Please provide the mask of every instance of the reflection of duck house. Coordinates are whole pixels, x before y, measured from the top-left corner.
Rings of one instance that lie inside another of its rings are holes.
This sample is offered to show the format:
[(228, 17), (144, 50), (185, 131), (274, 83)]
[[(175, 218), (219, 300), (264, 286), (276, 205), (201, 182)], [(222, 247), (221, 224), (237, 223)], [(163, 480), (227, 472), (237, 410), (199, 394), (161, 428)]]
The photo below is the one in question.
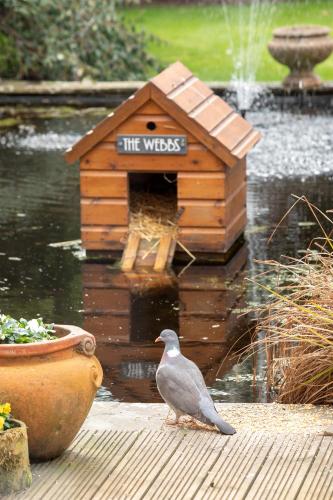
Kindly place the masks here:
[(226, 356), (230, 347), (246, 329), (247, 321), (245, 317), (239, 318), (238, 308), (242, 307), (244, 291), (242, 286), (243, 276), (240, 272), (246, 261), (246, 250), (244, 246), (225, 266), (197, 266), (190, 268), (176, 280), (170, 275), (123, 273), (110, 269), (107, 265), (87, 263), (83, 265), (84, 303), (85, 313), (84, 328), (95, 335), (97, 342), (97, 355), (101, 362), (105, 373), (104, 384), (116, 383), (110, 388), (115, 395), (126, 394), (127, 400), (159, 400), (155, 390), (154, 376), (162, 351), (161, 346), (154, 344), (154, 340), (163, 328), (174, 328), (183, 338), (182, 342), (184, 354), (195, 361), (203, 372), (207, 383), (211, 384), (214, 380), (222, 359)]
[(151, 80), (66, 152), (66, 159), (70, 163), (80, 159), (81, 179), (81, 230), (83, 246), (89, 251), (105, 251), (109, 253), (123, 251), (127, 235), (131, 202), (134, 193), (141, 191), (174, 197), (177, 223), (179, 229), (178, 240), (190, 251), (197, 254), (204, 253), (226, 254), (243, 232), (246, 221), (246, 155), (261, 136), (251, 126), (205, 84), (199, 80), (178, 61)]

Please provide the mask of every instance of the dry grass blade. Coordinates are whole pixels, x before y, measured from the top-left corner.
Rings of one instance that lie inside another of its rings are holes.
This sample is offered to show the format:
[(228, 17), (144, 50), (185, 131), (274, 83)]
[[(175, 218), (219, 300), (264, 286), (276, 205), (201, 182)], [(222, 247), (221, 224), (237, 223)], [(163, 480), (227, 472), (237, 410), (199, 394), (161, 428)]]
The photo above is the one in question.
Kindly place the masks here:
[[(276, 392), (278, 401), (284, 403), (295, 403), (332, 404), (333, 398), (333, 242), (319, 220), (319, 216), (331, 223), (330, 219), (302, 196), (296, 201), (304, 201), (317, 221), (324, 235), (326, 247), (320, 246), (320, 252), (310, 249), (302, 259), (290, 258), (284, 263), (270, 261), (266, 263), (272, 271), (269, 278), (275, 280), (275, 286), (256, 282), (259, 286), (270, 294), (272, 300), (257, 310), (259, 317), (256, 333), (257, 340), (253, 342), (252, 347), (256, 352), (263, 348), (267, 355), (267, 374), (268, 388)], [(259, 279), (267, 279), (268, 275), (265, 271)]]

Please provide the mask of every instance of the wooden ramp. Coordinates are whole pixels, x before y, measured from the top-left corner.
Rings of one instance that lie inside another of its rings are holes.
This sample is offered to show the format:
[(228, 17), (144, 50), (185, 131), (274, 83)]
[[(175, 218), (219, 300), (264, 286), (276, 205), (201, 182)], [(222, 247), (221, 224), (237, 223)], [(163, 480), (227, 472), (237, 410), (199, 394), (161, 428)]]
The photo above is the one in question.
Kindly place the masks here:
[(171, 235), (166, 235), (153, 241), (149, 241), (140, 237), (137, 233), (130, 233), (123, 254), (121, 262), (121, 270), (125, 272), (131, 271), (134, 269), (151, 267), (156, 272), (162, 272), (171, 266), (175, 251), (176, 246), (176, 242)]
[(139, 430), (133, 431), (111, 430), (82, 430), (67, 453), (50, 463), (33, 465), (33, 485), (29, 490), (12, 498), (30, 500), (129, 499), (226, 500), (281, 500), (328, 500), (333, 498), (333, 438), (314, 434), (276, 434), (261, 432), (241, 432), (232, 437), (224, 436), (212, 431), (179, 430)]

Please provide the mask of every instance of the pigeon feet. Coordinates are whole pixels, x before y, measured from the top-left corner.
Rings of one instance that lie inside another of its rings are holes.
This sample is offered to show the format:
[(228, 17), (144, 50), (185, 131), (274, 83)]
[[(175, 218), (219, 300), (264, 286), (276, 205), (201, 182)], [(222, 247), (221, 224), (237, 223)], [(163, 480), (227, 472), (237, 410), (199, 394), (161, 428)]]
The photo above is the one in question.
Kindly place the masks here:
[(179, 419), (172, 420), (166, 419), (165, 422), (166, 425), (174, 426), (179, 424)]
[(182, 415), (181, 413), (175, 412), (175, 416), (174, 420), (169, 419), (170, 411), (165, 421), (166, 425), (179, 425), (180, 423), (180, 419)]
[(174, 420), (172, 420), (167, 417), (165, 421), (166, 425), (171, 425), (173, 426), (185, 424), (191, 424), (195, 422), (195, 421), (191, 416), (185, 415), (179, 415), (181, 416), (177, 416)]

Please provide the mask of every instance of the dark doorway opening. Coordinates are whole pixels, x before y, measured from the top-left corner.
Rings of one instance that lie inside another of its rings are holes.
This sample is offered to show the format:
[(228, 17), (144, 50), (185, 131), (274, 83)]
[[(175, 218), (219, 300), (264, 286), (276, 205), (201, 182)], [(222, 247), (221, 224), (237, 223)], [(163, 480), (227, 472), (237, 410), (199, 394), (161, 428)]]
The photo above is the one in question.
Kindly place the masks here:
[(131, 214), (140, 212), (144, 214), (146, 213), (153, 217), (155, 213), (157, 219), (165, 220), (174, 220), (177, 210), (177, 174), (171, 173), (129, 173), (129, 189), (130, 211)]
[(176, 198), (177, 196), (177, 174), (171, 173), (129, 173), (129, 185), (130, 193), (139, 193), (154, 194), (168, 196)]

